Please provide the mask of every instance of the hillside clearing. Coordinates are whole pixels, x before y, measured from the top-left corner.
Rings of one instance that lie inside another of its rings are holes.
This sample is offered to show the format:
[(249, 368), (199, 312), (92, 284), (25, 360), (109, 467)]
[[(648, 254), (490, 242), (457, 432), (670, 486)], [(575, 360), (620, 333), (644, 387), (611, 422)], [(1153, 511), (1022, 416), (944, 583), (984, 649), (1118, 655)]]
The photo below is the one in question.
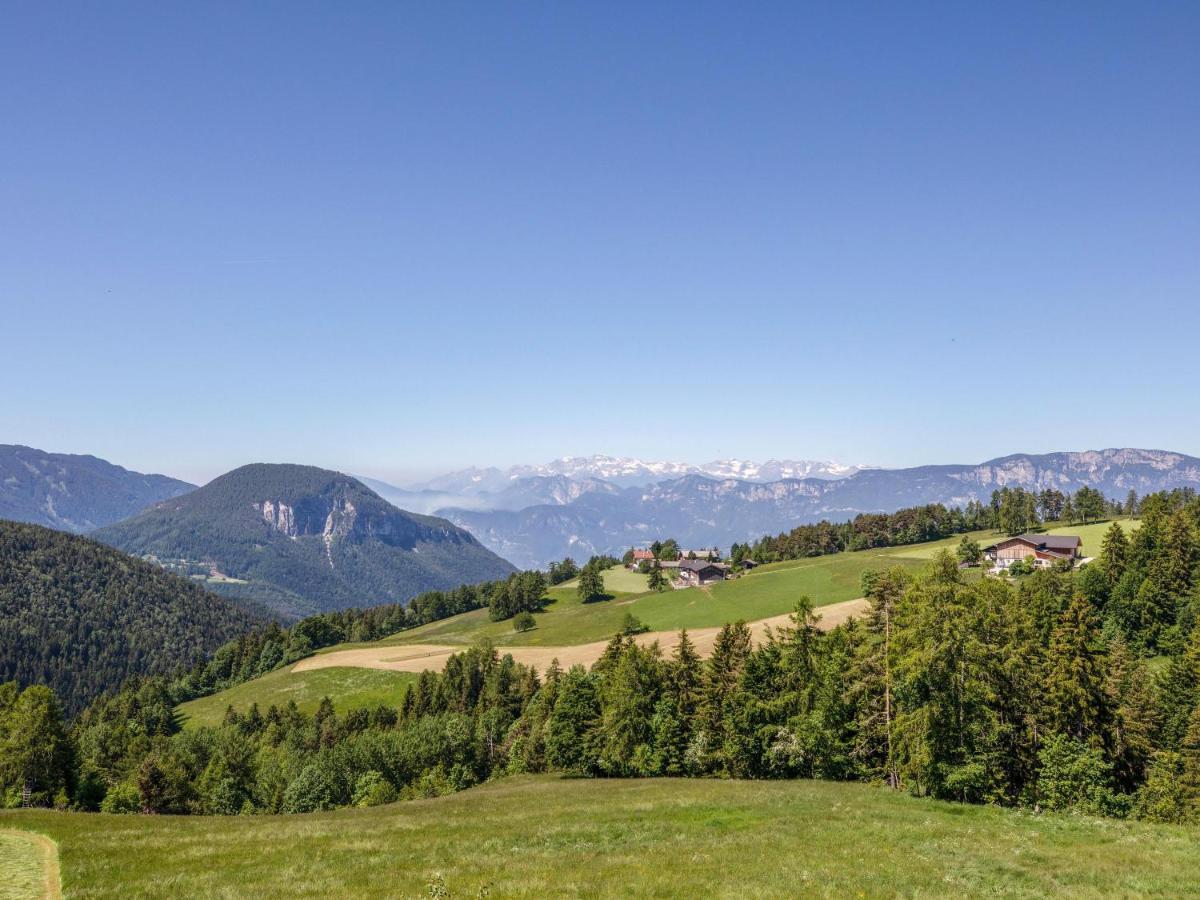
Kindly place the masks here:
[[(414, 644), (410, 645), (380, 645), (341, 650), (312, 656), (299, 661), (290, 671), (297, 673), (319, 670), (331, 667), (361, 667), (399, 672), (416, 673), (427, 670), (441, 671), (449, 656), (463, 650), (462, 645)], [(556, 659), (563, 669), (577, 664), (589, 667), (601, 658), (608, 641), (599, 641), (585, 644), (553, 647), (505, 647), (502, 653), (512, 656), (515, 661), (543, 671)], [(822, 607), (818, 612), (820, 629), (828, 630), (865, 611), (869, 603), (862, 598)], [(791, 626), (791, 614), (784, 614), (749, 623), (755, 643), (761, 642), (769, 630)], [(689, 636), (701, 657), (710, 655), (721, 627), (708, 627), (689, 631)], [(635, 640), (644, 647), (658, 642), (664, 653), (669, 654), (678, 645), (679, 631), (642, 633)]]
[(588, 780), (547, 777), (507, 778), (452, 796), (380, 807), (296, 816), (154, 817), (23, 811), (0, 813), (0, 823), (46, 832), (59, 843), (66, 891), (82, 898), (217, 897), (296, 898), (426, 897), (443, 886), (449, 896), (536, 897), (682, 896), (767, 897), (821, 896), (1178, 897), (1200, 892), (1200, 832), (1188, 829), (1012, 811), (921, 800), (863, 785), (813, 781), (769, 782), (726, 780)]
[(186, 727), (220, 725), (228, 706), (244, 713), (255, 702), (264, 713), (272, 705), (282, 708), (293, 700), (302, 712), (315, 712), (322, 698), (327, 696), (334, 699), (338, 710), (343, 713), (351, 709), (375, 707), (379, 705), (400, 706), (408, 686), (416, 679), (400, 671), (385, 672), (360, 668), (341, 668), (319, 667), (319, 670), (307, 671), (283, 668), (209, 696), (183, 703), (177, 708)]
[[(628, 593), (640, 593), (649, 590), (648, 576), (635, 570), (630, 570), (623, 565), (619, 564), (601, 571), (602, 576), (606, 589), (611, 592)], [(560, 587), (572, 590), (578, 589), (578, 577), (560, 585)]]

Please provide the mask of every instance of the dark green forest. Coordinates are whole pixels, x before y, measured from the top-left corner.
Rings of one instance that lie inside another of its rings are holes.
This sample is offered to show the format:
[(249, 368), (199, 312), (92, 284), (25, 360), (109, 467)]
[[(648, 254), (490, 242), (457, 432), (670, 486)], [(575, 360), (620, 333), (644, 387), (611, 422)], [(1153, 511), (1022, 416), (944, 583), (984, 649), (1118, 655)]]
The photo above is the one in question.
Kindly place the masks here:
[(190, 582), (89, 539), (34, 525), (0, 521), (0, 681), (50, 685), (71, 714), (80, 710), (101, 693), (115, 689), (132, 675), (168, 673), (197, 664), (227, 641), (267, 621), (266, 610), (247, 607), (204, 591)]
[(451, 659), (442, 674), (424, 673), (399, 707), (337, 713), (331, 702), (308, 716), (291, 707), (228, 713), (221, 727), (180, 730), (173, 711), (178, 699), (167, 680), (145, 679), (96, 702), (67, 729), (45, 688), (0, 692), (0, 734), (5, 760), (0, 783), (11, 803), (24, 788), (40, 802), (119, 812), (296, 812), (446, 793), (507, 773), (553, 771), (596, 777), (672, 776), (859, 780), (941, 799), (1176, 822), (1200, 819), (1200, 502), (1187, 490), (1147, 497), (1140, 505), (1143, 525), (1129, 537), (1114, 523), (1099, 559), (1079, 570), (1042, 570), (1017, 581), (969, 577), (946, 552), (917, 577), (901, 569), (869, 573), (864, 582), (870, 614), (824, 633), (816, 628), (811, 603), (801, 597), (791, 626), (755, 647), (743, 622), (724, 627), (710, 659), (701, 660), (685, 639), (669, 657), (618, 634), (592, 670), (533, 672), (483, 644)]

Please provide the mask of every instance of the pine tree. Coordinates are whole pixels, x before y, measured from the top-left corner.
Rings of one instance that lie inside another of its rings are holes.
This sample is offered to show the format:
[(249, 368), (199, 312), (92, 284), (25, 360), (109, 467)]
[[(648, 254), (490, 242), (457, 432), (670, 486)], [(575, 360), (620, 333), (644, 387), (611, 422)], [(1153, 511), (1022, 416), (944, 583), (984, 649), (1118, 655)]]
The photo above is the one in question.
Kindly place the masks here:
[(1068, 524), (1074, 524), (1076, 517), (1075, 507), (1072, 498), (1068, 495), (1065, 500), (1063, 506), (1061, 520)]
[(546, 725), (545, 751), (547, 763), (553, 768), (578, 774), (591, 773), (596, 764), (593, 747), (592, 732), (600, 714), (593, 678), (579, 666), (575, 666), (563, 675), (558, 683), (557, 698)]
[(689, 721), (695, 713), (700, 698), (704, 675), (702, 663), (693, 643), (684, 628), (680, 633), (679, 639), (668, 667), (668, 675), (669, 691), (672, 695), (680, 715)]
[(661, 591), (665, 589), (667, 585), (661, 566), (656, 559), (650, 569), (648, 577), (648, 586), (650, 590), (657, 591)]
[(662, 667), (656, 643), (652, 648), (643, 648), (631, 642), (625, 648), (617, 662), (603, 679), (601, 693), (601, 718), (597, 734), (598, 760), (601, 769), (608, 775), (625, 776), (650, 774), (653, 736), (651, 722), (663, 685)]
[(1109, 645), (1105, 690), (1112, 715), (1111, 735), (1109, 751), (1113, 764), (1114, 775), (1119, 785), (1131, 791), (1144, 780), (1146, 769), (1154, 752), (1154, 738), (1158, 726), (1155, 694), (1145, 664), (1130, 653), (1124, 638), (1119, 637)]
[(1085, 599), (1078, 595), (1069, 602), (1053, 632), (1048, 650), (1045, 690), (1048, 723), (1053, 731), (1080, 741), (1103, 741), (1110, 720), (1108, 695), (1105, 690), (1104, 659), (1100, 638), (1093, 611)]
[(49, 805), (72, 781), (73, 754), (63, 721), (62, 709), (52, 690), (44, 685), (35, 685), (24, 689), (11, 703), (0, 724), (0, 791), (10, 786), (25, 794), (33, 805)]
[(1200, 821), (1200, 705), (1197, 705), (1190, 718), (1188, 728), (1180, 749), (1181, 764), (1180, 781), (1181, 792), (1189, 821)]
[(577, 591), (577, 595), (581, 601), (586, 603), (598, 599), (604, 595), (605, 588), (602, 576), (597, 567), (589, 562), (580, 574)]
[(724, 746), (726, 739), (726, 706), (736, 694), (741, 676), (750, 653), (751, 637), (749, 628), (744, 621), (724, 625), (718, 634), (712, 655), (706, 667), (701, 701), (697, 718), (700, 729), (717, 765), (725, 763)]
[(1102, 543), (1101, 562), (1110, 585), (1115, 585), (1124, 573), (1128, 564), (1129, 552), (1129, 543), (1124, 529), (1119, 522), (1113, 522), (1106, 532)]

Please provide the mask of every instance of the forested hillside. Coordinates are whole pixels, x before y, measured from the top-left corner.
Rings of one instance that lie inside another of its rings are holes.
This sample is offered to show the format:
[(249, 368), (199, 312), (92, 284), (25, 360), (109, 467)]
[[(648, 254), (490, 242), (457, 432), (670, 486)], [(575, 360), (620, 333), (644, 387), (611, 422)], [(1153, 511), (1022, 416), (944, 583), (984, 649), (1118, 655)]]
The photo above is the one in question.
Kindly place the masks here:
[(132, 554), (155, 557), (160, 563), (211, 574), (208, 587), (226, 595), (256, 599), (289, 619), (323, 611), (406, 601), (423, 591), (455, 588), (462, 584), (508, 576), (514, 569), (464, 531), (441, 519), (411, 514), (395, 508), (350, 476), (309, 466), (254, 464), (229, 472), (190, 494), (160, 504), (138, 516), (94, 533), (94, 537)]
[(226, 642), (265, 621), (266, 613), (208, 593), (186, 580), (89, 539), (33, 525), (0, 521), (0, 682), (14, 680), (22, 685), (49, 684), (69, 712), (76, 712), (103, 691), (116, 688), (131, 675), (165, 673), (196, 664)]

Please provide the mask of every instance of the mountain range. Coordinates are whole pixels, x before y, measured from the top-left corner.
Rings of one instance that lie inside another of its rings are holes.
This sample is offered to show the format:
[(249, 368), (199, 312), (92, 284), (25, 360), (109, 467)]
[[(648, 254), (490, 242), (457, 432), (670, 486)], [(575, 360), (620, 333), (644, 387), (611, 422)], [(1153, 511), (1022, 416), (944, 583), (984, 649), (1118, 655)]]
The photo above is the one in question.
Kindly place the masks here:
[(420, 483), (400, 487), (362, 476), (362, 481), (390, 501), (406, 509), (431, 513), (443, 508), (516, 511), (537, 504), (563, 505), (591, 492), (612, 494), (623, 488), (642, 487), (691, 475), (765, 483), (794, 478), (841, 479), (869, 467), (811, 460), (769, 460), (762, 463), (737, 459), (724, 459), (701, 464), (664, 461), (643, 461), (635, 458), (595, 455), (583, 457), (563, 457), (543, 464), (477, 468), (473, 467), (451, 472)]
[(540, 567), (568, 555), (580, 560), (597, 553), (612, 553), (670, 536), (688, 545), (723, 547), (819, 520), (844, 521), (856, 515), (930, 503), (960, 506), (1006, 485), (1030, 489), (1095, 487), (1112, 497), (1200, 484), (1200, 460), (1177, 452), (1137, 449), (1010, 455), (981, 463), (888, 469), (799, 460), (724, 460), (698, 465), (607, 456), (569, 457), (539, 465), (466, 469), (403, 488), (311, 467), (258, 464), (233, 471), (198, 489), (166, 476), (137, 474), (94, 457), (47, 453), (26, 447), (0, 446), (0, 516), (79, 532), (102, 524), (95, 537), (136, 555), (148, 557), (223, 594), (260, 601), (285, 618), (336, 608), (404, 600), (422, 591), (504, 576), (516, 566)]
[(195, 491), (161, 502), (132, 518), (93, 532), (95, 538), (130, 554), (153, 559), (167, 567), (204, 581), (210, 589), (228, 596), (253, 599), (288, 618), (335, 609), (405, 601), (423, 591), (506, 577), (514, 568), (460, 528), (443, 519), (416, 515), (397, 509), (353, 477), (315, 467), (279, 464), (253, 464), (230, 471)]
[(28, 522), (66, 531), (81, 533), (118, 521), (139, 512), (150, 505), (194, 490), (194, 485), (167, 476), (133, 472), (93, 456), (53, 453), (18, 445), (0, 445), (0, 519)]
[[(642, 486), (593, 486), (562, 502), (545, 501), (520, 508), (481, 509), (469, 502), (439, 509), (439, 514), (468, 530), (496, 552), (522, 567), (541, 566), (567, 555), (580, 559), (596, 553), (618, 554), (628, 547), (671, 536), (688, 546), (726, 546), (820, 520), (843, 521), (866, 512), (890, 512), (900, 508), (929, 503), (961, 506), (972, 500), (989, 500), (992, 490), (1005, 486), (1073, 491), (1086, 485), (1122, 499), (1130, 489), (1141, 493), (1177, 487), (1200, 487), (1200, 459), (1175, 452), (1134, 449), (1111, 449), (1098, 451), (1011, 455), (974, 465), (936, 465), (899, 469), (857, 469), (844, 477), (785, 478), (773, 481), (691, 474)], [(489, 497), (514, 496), (526, 479), (520, 477)]]

